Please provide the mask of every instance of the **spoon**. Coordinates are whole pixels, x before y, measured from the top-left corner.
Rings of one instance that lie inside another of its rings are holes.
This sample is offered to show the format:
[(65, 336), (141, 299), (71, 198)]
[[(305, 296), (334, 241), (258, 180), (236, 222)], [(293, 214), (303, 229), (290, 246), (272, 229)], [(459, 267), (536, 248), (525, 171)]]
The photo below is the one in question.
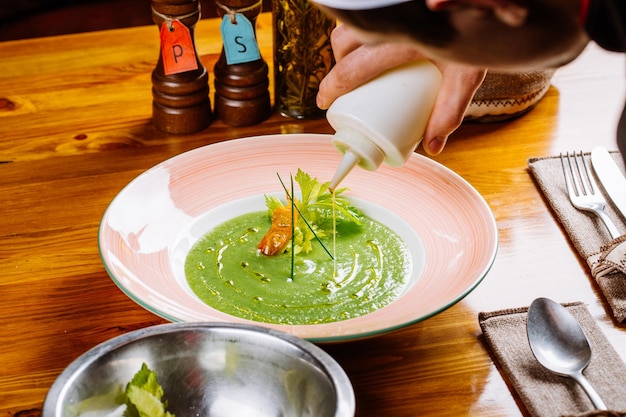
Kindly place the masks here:
[(606, 406), (596, 391), (585, 377), (582, 372), (589, 364), (591, 357), (591, 349), (587, 339), (582, 329), (576, 320), (565, 307), (547, 298), (538, 298), (532, 302), (528, 310), (527, 329), (528, 338), (531, 349), (538, 362), (547, 369), (559, 375), (573, 378), (585, 391), (597, 410), (607, 410)]

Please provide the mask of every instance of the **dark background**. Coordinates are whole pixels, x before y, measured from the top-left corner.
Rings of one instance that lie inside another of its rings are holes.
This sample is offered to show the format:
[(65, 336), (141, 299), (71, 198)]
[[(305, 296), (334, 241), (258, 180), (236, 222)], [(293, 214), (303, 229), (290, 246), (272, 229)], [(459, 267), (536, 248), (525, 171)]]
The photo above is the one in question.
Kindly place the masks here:
[[(152, 24), (151, 5), (150, 0), (0, 0), (0, 41), (38, 37), (126, 27)], [(217, 14), (214, 0), (200, 0), (202, 9), (202, 18), (215, 17)], [(264, 0), (264, 11), (271, 11), (271, 0)]]

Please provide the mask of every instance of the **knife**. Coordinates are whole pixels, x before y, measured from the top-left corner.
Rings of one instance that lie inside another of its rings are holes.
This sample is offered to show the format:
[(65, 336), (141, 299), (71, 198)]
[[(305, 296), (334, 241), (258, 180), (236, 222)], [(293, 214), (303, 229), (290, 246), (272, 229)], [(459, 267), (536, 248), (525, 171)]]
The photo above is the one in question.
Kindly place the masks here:
[(618, 209), (623, 219), (626, 219), (626, 178), (606, 148), (602, 147), (595, 147), (591, 153), (591, 159), (593, 168), (606, 192), (615, 205)]

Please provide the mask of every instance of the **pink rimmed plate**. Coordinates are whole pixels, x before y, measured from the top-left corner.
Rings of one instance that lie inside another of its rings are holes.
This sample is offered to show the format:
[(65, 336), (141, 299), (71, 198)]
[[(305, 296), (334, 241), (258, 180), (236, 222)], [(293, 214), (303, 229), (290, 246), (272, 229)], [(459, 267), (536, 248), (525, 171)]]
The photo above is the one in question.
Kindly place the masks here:
[[(322, 181), (330, 180), (341, 158), (331, 143), (331, 136), (314, 134), (261, 136), (227, 141), (192, 150), (165, 161), (139, 175), (118, 194), (104, 213), (99, 230), (99, 248), (104, 265), (115, 283), (133, 300), (153, 313), (172, 321), (206, 321), (252, 323), (215, 310), (198, 299), (187, 286), (181, 268), (187, 250), (211, 225), (228, 217), (259, 196), (281, 192), (276, 173), (287, 178), (299, 168)], [(415, 153), (403, 168), (382, 166), (374, 173), (356, 167), (340, 185), (350, 189), (346, 194), (365, 204), (381, 221), (387, 222), (407, 240), (415, 260), (410, 285), (396, 301), (372, 313), (357, 318), (325, 324), (307, 325), (286, 325), (255, 323), (317, 342), (333, 342), (365, 338), (392, 331), (428, 318), (452, 306), (472, 291), (486, 275), (494, 260), (498, 242), (497, 227), (492, 213), (484, 200), (470, 184), (446, 167)]]

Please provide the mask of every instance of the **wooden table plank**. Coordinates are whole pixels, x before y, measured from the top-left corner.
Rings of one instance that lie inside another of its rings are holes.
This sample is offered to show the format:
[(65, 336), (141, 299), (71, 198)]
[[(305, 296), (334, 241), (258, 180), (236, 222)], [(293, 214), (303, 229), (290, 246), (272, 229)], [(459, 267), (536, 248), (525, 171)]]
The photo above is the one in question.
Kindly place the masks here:
[[(66, 365), (90, 348), (112, 337), (164, 321), (131, 301), (109, 278), (98, 255), (97, 232), (100, 219), (111, 199), (132, 179), (155, 164), (189, 149), (238, 137), (293, 132), (332, 133), (325, 120), (297, 121), (275, 115), (259, 126), (235, 129), (215, 120), (207, 130), (182, 137), (157, 132), (151, 124), (150, 75), (158, 53), (158, 34), (155, 26), (0, 43), (0, 214), (0, 362), (0, 415), (37, 414), (49, 386)], [(437, 316), (394, 333), (362, 341), (324, 346), (344, 367), (356, 387), (359, 416), (519, 416), (525, 413), (482, 344), (477, 319), (478, 312), (525, 305), (540, 295), (560, 301), (584, 301), (621, 356), (626, 359), (626, 328), (611, 321), (606, 303), (528, 174), (525, 161), (532, 156), (545, 156), (572, 149), (590, 150), (596, 143), (615, 149), (614, 132), (626, 91), (623, 55), (610, 54), (591, 45), (578, 60), (558, 71), (545, 98), (527, 115), (505, 123), (464, 125), (453, 135), (445, 152), (433, 158), (462, 175), (483, 195), (496, 216), (501, 239), (496, 261), (481, 285), (461, 302)], [(217, 20), (202, 20), (197, 29), (197, 44), (203, 63), (211, 70), (221, 46)], [(271, 17), (265, 12), (257, 22), (262, 54), (271, 58)]]

